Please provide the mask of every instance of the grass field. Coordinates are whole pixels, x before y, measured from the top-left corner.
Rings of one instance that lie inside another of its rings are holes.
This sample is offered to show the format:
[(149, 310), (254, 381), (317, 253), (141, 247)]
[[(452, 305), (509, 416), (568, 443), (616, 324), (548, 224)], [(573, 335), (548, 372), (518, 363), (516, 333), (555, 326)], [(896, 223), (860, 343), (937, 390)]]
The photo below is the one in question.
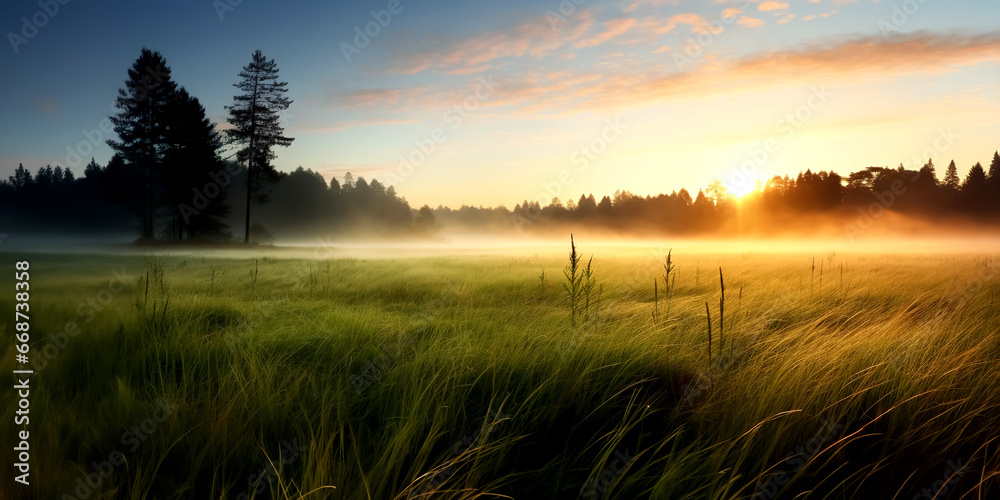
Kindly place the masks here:
[[(315, 260), (259, 250), (255, 255), (178, 254), (167, 256), (31, 255), (32, 390), (30, 411), (32, 495), (37, 498), (285, 498), (346, 499), (463, 498), (900, 498), (996, 498), (1000, 491), (1000, 286), (993, 255), (725, 254), (672, 254), (672, 290), (663, 282), (663, 254), (595, 252), (578, 242), (584, 265), (594, 252), (590, 305), (581, 297), (575, 322), (564, 285), (569, 246), (563, 254)], [(5, 444), (14, 442), (17, 401), (12, 395), (0, 403)], [(13, 280), (3, 281), (0, 329), (13, 333)], [(16, 352), (8, 341), (4, 347), (0, 377), (11, 388)], [(13, 485), (13, 452), (6, 445), (0, 481)], [(25, 256), (5, 254), (1, 260), (8, 271)], [(720, 328), (720, 266), (724, 277), (725, 301)]]

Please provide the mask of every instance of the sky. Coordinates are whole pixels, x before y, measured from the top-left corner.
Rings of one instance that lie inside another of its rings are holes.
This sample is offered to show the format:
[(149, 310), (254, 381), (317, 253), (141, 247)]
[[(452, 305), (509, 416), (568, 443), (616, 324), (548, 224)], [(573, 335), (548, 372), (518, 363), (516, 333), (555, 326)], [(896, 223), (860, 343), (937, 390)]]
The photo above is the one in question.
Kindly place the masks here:
[(692, 194), (717, 179), (738, 194), (773, 176), (826, 169), (845, 174), (871, 166), (919, 167), (932, 157), (940, 178), (953, 159), (962, 177), (976, 161), (987, 165), (1000, 144), (1000, 3), (993, 0), (619, 0), (512, 0), (501, 2), (390, 0), (343, 2), (225, 0), (120, 2), (44, 1), (0, 1), (0, 27), (7, 43), (0, 47), (0, 111), (0, 179), (22, 164), (33, 172), (45, 165), (69, 167), (79, 176), (91, 156), (104, 165), (112, 154), (100, 125), (113, 112), (112, 101), (143, 46), (163, 53), (176, 82), (202, 101), (212, 121), (224, 128), (239, 72), (256, 49), (276, 61), (293, 103), (282, 118), (293, 145), (277, 149), (276, 168), (289, 172), (300, 166), (340, 179), (347, 172), (391, 185), (414, 206), (513, 205), (525, 199), (544, 203), (626, 190), (643, 196), (687, 188)]

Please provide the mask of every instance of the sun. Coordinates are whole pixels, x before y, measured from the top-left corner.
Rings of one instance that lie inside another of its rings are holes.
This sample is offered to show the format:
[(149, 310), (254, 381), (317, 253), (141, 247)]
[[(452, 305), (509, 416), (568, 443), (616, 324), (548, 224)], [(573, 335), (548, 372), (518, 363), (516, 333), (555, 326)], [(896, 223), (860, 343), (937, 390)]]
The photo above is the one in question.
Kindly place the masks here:
[(755, 180), (744, 182), (738, 185), (730, 186), (728, 190), (730, 195), (737, 200), (741, 200), (752, 194), (763, 190), (764, 185), (760, 178)]

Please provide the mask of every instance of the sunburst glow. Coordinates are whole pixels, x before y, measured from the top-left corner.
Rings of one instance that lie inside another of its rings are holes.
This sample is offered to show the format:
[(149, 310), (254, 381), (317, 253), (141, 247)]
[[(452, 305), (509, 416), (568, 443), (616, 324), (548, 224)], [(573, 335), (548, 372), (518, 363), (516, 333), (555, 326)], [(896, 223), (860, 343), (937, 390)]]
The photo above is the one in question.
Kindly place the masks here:
[(760, 178), (748, 181), (738, 184), (728, 186), (728, 192), (735, 199), (740, 200), (755, 193), (758, 193), (763, 191), (765, 184)]

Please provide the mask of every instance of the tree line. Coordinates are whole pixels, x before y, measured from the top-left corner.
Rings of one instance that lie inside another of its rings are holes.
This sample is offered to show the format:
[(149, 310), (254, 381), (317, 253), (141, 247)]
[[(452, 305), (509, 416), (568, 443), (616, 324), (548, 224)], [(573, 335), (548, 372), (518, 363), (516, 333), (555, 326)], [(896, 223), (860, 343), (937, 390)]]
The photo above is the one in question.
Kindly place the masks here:
[[(665, 194), (642, 196), (619, 190), (598, 200), (592, 193), (564, 203), (557, 198), (545, 205), (526, 200), (512, 208), (463, 206), (456, 208), (423, 206), (417, 211), (390, 186), (347, 173), (342, 179), (332, 178), (328, 184), (322, 174), (301, 167), (289, 173), (273, 172), (274, 180), (253, 199), (263, 202), (248, 233), (251, 240), (266, 241), (274, 237), (272, 229), (279, 230), (281, 237), (298, 238), (363, 231), (389, 237), (404, 235), (430, 236), (444, 227), (484, 233), (543, 233), (566, 226), (608, 230), (630, 234), (693, 235), (724, 231), (768, 234), (796, 228), (796, 220), (812, 216), (842, 223), (848, 234), (884, 212), (893, 212), (932, 222), (956, 218), (987, 224), (1000, 223), (1000, 154), (995, 152), (988, 170), (977, 162), (961, 181), (953, 160), (940, 180), (931, 159), (920, 170), (871, 166), (844, 177), (834, 172), (808, 170), (795, 176), (776, 176), (744, 198), (730, 195), (724, 184), (716, 180), (693, 196), (685, 189)], [(130, 167), (119, 153), (103, 166), (91, 161), (78, 179), (69, 169), (42, 167), (34, 175), (21, 165), (8, 180), (0, 181), (0, 214), (18, 214), (3, 218), (16, 224), (11, 229), (47, 228), (58, 231), (108, 231), (140, 228), (136, 223), (142, 216), (144, 199), (134, 194), (145, 188), (143, 170)], [(228, 159), (221, 170), (209, 172), (204, 183), (184, 196), (174, 220), (179, 220), (185, 206), (200, 212), (182, 227), (168, 220), (157, 237), (164, 239), (179, 238), (182, 232), (194, 239), (225, 240), (233, 238), (226, 228), (245, 225), (245, 218), (223, 214), (227, 207), (218, 200), (245, 199), (247, 166)]]
[(795, 176), (775, 176), (746, 196), (733, 196), (722, 182), (716, 180), (693, 196), (685, 189), (665, 194), (641, 196), (621, 190), (598, 199), (591, 193), (563, 202), (557, 197), (544, 205), (538, 201), (525, 200), (512, 208), (462, 206), (456, 209), (440, 206), (433, 211), (440, 224), (482, 231), (501, 230), (542, 234), (556, 227), (570, 226), (633, 234), (701, 234), (738, 231), (751, 234), (771, 234), (804, 228), (797, 221), (823, 219), (837, 223), (850, 235), (852, 231), (862, 231), (869, 221), (884, 213), (891, 212), (930, 222), (961, 219), (974, 223), (987, 224), (1000, 223), (1000, 155), (995, 151), (988, 170), (976, 162), (962, 181), (952, 160), (939, 180), (932, 158), (918, 170), (907, 169), (901, 164), (895, 168), (874, 166), (843, 176), (835, 172), (805, 170)]
[[(127, 71), (127, 77), (114, 102), (116, 111), (110, 118), (116, 138), (106, 141), (115, 153), (105, 166), (92, 159), (78, 179), (69, 168), (45, 166), (33, 173), (21, 164), (7, 180), (0, 180), (0, 213), (10, 230), (103, 233), (138, 232), (140, 241), (169, 240), (227, 241), (235, 238), (229, 228), (243, 226), (243, 241), (270, 239), (271, 228), (280, 228), (284, 236), (327, 227), (345, 230), (362, 223), (387, 228), (410, 227), (410, 206), (389, 187), (347, 174), (343, 186), (335, 179), (328, 185), (320, 174), (300, 168), (292, 173), (280, 173), (273, 165), (275, 147), (288, 147), (294, 139), (284, 135), (282, 114), (293, 102), (285, 96), (288, 83), (279, 81), (277, 64), (258, 50), (252, 54), (250, 63), (243, 67), (234, 86), (240, 90), (228, 107), (228, 127), (220, 133), (199, 101), (173, 79), (171, 70), (161, 53), (144, 48)], [(232, 211), (231, 199), (243, 204), (242, 217)], [(260, 206), (254, 212), (255, 223), (251, 223), (251, 205)]]
[[(0, 180), (0, 218), (5, 232), (51, 232), (63, 234), (141, 234), (144, 202), (141, 192), (145, 187), (143, 171), (127, 166), (120, 155), (115, 154), (105, 166), (91, 160), (81, 177), (75, 177), (71, 170), (48, 166), (39, 168), (34, 174), (21, 164), (7, 180)], [(317, 172), (300, 167), (290, 173), (276, 172), (274, 180), (258, 192), (255, 201), (267, 201), (254, 212), (254, 222), (250, 225), (249, 239), (254, 242), (267, 242), (275, 237), (309, 238), (321, 234), (374, 233), (389, 237), (404, 234), (427, 234), (429, 227), (417, 211), (390, 186), (347, 173), (341, 180), (334, 178), (329, 183)], [(179, 240), (183, 234), (185, 240), (218, 242), (236, 240), (230, 228), (246, 229), (243, 214), (228, 210), (228, 205), (219, 200), (245, 200), (247, 167), (234, 161), (222, 161), (224, 167), (207, 175), (203, 183), (182, 197), (169, 219), (164, 216), (155, 237), (159, 240)], [(186, 225), (181, 214), (189, 209), (199, 211)]]
[[(275, 230), (282, 237), (302, 237), (358, 230), (390, 236), (403, 234), (430, 235), (447, 226), (480, 232), (541, 232), (565, 225), (639, 234), (699, 234), (735, 230), (754, 233), (772, 233), (791, 227), (804, 215), (843, 221), (847, 232), (886, 211), (929, 220), (953, 217), (988, 223), (1000, 221), (1000, 155), (995, 151), (988, 170), (977, 162), (961, 180), (953, 160), (940, 180), (932, 159), (919, 169), (871, 167), (843, 176), (833, 172), (805, 170), (794, 177), (777, 175), (746, 197), (733, 197), (723, 183), (716, 180), (693, 196), (685, 189), (665, 194), (642, 196), (619, 190), (598, 200), (592, 193), (564, 203), (556, 197), (546, 204), (526, 200), (509, 210), (505, 207), (413, 208), (390, 186), (347, 173), (341, 181), (301, 167), (288, 174), (273, 167), (275, 148), (290, 146), (295, 139), (285, 136), (281, 115), (293, 102), (285, 96), (288, 83), (279, 81), (277, 63), (256, 50), (234, 84), (239, 92), (228, 107), (228, 127), (222, 131), (208, 119), (200, 101), (175, 82), (162, 54), (145, 48), (127, 71), (127, 77), (115, 101), (116, 113), (110, 117), (117, 138), (107, 141), (115, 153), (105, 166), (91, 160), (80, 177), (60, 166), (39, 168), (34, 174), (21, 164), (7, 180), (0, 180), (0, 213), (7, 229), (17, 231), (137, 233), (140, 241), (167, 240), (226, 241), (236, 239), (230, 228), (243, 227), (243, 242), (272, 240)], [(234, 211), (230, 200), (238, 200), (244, 210)]]

